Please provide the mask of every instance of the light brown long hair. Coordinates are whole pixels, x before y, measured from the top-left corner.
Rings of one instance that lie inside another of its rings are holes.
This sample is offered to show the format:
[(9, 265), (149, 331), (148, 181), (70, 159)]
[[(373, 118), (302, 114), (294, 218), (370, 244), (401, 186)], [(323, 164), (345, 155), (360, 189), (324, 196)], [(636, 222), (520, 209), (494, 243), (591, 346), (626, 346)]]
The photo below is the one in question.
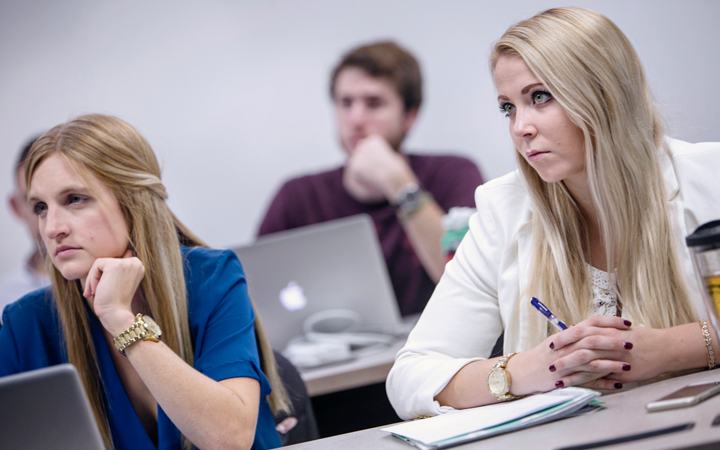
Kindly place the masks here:
[[(559, 103), (569, 118), (583, 133), (585, 145), (585, 169), (593, 202), (596, 209), (609, 267), (616, 268), (618, 286), (613, 288), (628, 315), (647, 327), (665, 328), (689, 322), (696, 319), (679, 265), (667, 203), (668, 199), (659, 160), (661, 153), (665, 152), (663, 124), (648, 87), (642, 65), (630, 42), (615, 24), (600, 14), (582, 8), (556, 8), (541, 13), (510, 28), (494, 46), (490, 61), (493, 73), (499, 57), (520, 57)], [(563, 182), (546, 183), (518, 152), (517, 161), (529, 189), (532, 203), (533, 262), (528, 292), (539, 293), (550, 309), (573, 324), (586, 319), (593, 298), (586, 266), (590, 250), (585, 217)], [(549, 329), (531, 329), (530, 334), (537, 343), (549, 334)], [(529, 308), (529, 301), (523, 297), (519, 304)]]
[[(26, 177), (28, 190), (37, 167), (51, 154), (59, 153), (75, 168), (80, 176), (92, 175), (112, 190), (120, 205), (127, 223), (129, 244), (134, 253), (143, 263), (146, 269), (140, 288), (153, 316), (163, 331), (163, 341), (189, 365), (193, 365), (193, 348), (188, 317), (187, 293), (180, 245), (208, 247), (175, 217), (166, 204), (167, 193), (161, 181), (160, 168), (154, 153), (145, 139), (130, 125), (116, 117), (101, 115), (85, 115), (55, 127), (39, 138), (32, 147), (26, 163)], [(114, 448), (101, 393), (103, 388), (83, 297), (76, 281), (66, 280), (46, 256), (53, 284), (53, 289), (70, 362), (77, 368), (88, 396), (106, 446), (110, 449)], [(268, 400), (273, 411), (289, 409), (287, 394), (278, 376), (272, 350), (256, 315), (255, 323), (262, 368), (273, 388)], [(185, 437), (185, 446), (192, 446)]]

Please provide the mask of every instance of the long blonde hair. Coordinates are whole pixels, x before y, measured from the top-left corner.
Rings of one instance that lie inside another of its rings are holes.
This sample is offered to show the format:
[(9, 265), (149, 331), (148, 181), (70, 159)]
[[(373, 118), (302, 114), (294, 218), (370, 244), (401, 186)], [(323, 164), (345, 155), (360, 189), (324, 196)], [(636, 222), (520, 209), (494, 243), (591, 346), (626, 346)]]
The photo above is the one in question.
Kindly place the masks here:
[[(180, 245), (206, 247), (205, 243), (197, 237), (176, 218), (166, 204), (167, 193), (162, 183), (159, 164), (149, 144), (132, 126), (115, 117), (100, 115), (84, 115), (53, 128), (36, 141), (27, 157), (26, 176), (28, 190), (36, 170), (45, 158), (56, 152), (62, 155), (77, 171), (80, 176), (89, 173), (111, 189), (119, 202), (127, 224), (130, 247), (146, 268), (140, 288), (153, 316), (163, 331), (163, 341), (189, 365), (193, 365), (193, 348), (188, 317), (187, 296)], [(70, 362), (77, 368), (88, 396), (106, 446), (110, 449), (114, 448), (101, 393), (103, 389), (95, 350), (85, 309), (85, 301), (81, 294), (76, 281), (66, 280), (45, 255), (53, 285), (53, 290)], [(273, 354), (258, 318), (256, 317), (256, 332), (262, 367), (274, 391), (267, 397), (273, 411), (288, 409), (287, 394), (277, 374)], [(192, 445), (184, 438), (186, 448)]]
[[(568, 117), (583, 133), (585, 145), (585, 169), (605, 248), (608, 266), (616, 268), (617, 286), (613, 287), (624, 311), (638, 322), (653, 328), (665, 328), (693, 321), (695, 316), (679, 265), (667, 203), (667, 195), (659, 160), (660, 152), (668, 152), (663, 143), (664, 127), (647, 85), (643, 67), (629, 40), (613, 22), (600, 14), (582, 8), (556, 8), (541, 13), (510, 28), (494, 46), (490, 61), (493, 72), (500, 56), (520, 57), (559, 103)], [(528, 307), (527, 292), (539, 293), (549, 308), (573, 324), (587, 318), (592, 298), (590, 282), (585, 265), (590, 251), (585, 217), (563, 182), (546, 183), (518, 152), (517, 162), (530, 191), (532, 206), (533, 259), (531, 281), (519, 304)], [(549, 330), (534, 324), (529, 332), (536, 344), (549, 335)]]

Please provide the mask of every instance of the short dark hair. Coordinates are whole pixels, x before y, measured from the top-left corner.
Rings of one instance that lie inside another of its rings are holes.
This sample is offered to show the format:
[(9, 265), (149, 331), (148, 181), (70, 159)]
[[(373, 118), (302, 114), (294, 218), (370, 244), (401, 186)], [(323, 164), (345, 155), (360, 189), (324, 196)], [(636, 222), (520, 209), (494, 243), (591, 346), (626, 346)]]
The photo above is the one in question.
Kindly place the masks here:
[(349, 67), (356, 67), (363, 70), (372, 77), (386, 79), (392, 84), (403, 101), (405, 111), (419, 108), (422, 101), (422, 78), (419, 65), (415, 57), (410, 53), (392, 41), (384, 41), (358, 47), (345, 54), (340, 62), (335, 68), (332, 73), (330, 85), (330, 94), (334, 99), (336, 80), (342, 70)]
[(14, 174), (17, 182), (17, 172), (25, 163), (30, 150), (35, 142), (42, 134), (37, 134), (28, 140), (24, 145), (21, 150), (20, 154), (19, 154), (14, 167)]

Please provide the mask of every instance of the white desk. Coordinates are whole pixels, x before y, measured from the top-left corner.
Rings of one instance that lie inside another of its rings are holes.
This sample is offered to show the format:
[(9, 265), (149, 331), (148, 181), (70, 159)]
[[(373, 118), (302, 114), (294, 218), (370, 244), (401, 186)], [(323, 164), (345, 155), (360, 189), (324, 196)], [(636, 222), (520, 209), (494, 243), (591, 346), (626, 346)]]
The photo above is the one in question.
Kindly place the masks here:
[[(458, 449), (506, 450), (515, 449), (556, 449), (567, 446), (584, 444), (673, 426), (689, 422), (695, 422), (694, 429), (628, 443), (604, 447), (600, 449), (653, 450), (680, 449), (720, 440), (720, 426), (711, 426), (712, 421), (720, 412), (720, 395), (693, 407), (652, 413), (645, 412), (645, 404), (689, 383), (716, 381), (720, 380), (720, 369), (712, 371), (705, 371), (602, 397), (606, 404), (606, 409), (592, 414), (576, 417), (454, 447)], [(338, 449), (349, 450), (410, 450), (414, 448), (377, 428), (356, 432), (287, 447), (294, 449), (334, 450)]]
[(406, 336), (380, 352), (365, 356), (349, 362), (312, 369), (301, 370), (300, 373), (310, 396), (316, 396), (377, 383), (384, 382), (395, 360), (395, 356), (405, 343)]

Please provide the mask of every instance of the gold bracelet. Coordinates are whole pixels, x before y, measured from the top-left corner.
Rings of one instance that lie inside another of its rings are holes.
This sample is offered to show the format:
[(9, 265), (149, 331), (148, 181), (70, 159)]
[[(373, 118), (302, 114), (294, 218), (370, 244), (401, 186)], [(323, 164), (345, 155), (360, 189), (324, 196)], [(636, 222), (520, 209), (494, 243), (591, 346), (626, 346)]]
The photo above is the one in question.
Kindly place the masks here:
[(700, 320), (699, 323), (702, 329), (702, 333), (704, 338), (708, 354), (708, 369), (711, 370), (715, 368), (716, 366), (713, 347), (712, 346), (711, 339), (706, 320)]

